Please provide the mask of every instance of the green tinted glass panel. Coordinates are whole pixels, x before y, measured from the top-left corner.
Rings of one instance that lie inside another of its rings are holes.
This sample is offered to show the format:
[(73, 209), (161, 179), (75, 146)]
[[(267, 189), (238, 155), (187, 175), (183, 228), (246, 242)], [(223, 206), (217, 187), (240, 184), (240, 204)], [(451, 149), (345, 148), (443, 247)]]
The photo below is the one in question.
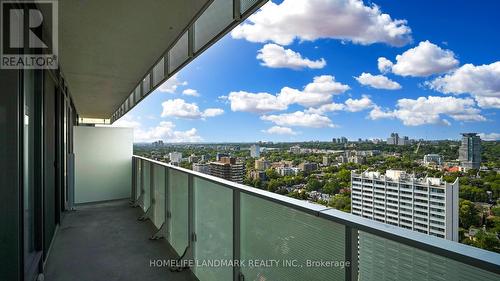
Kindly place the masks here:
[(165, 167), (154, 163), (154, 196), (155, 200), (154, 207), (154, 212), (153, 221), (156, 227), (159, 229), (164, 222), (165, 216)]
[[(228, 261), (233, 259), (233, 220), (232, 189), (212, 183), (195, 177), (194, 182), (195, 210), (195, 230), (197, 235), (197, 239), (195, 245), (195, 258), (200, 264), (204, 261), (221, 260)], [(201, 280), (207, 281), (210, 280), (216, 281), (221, 280), (232, 280), (233, 270), (231, 266), (217, 266), (200, 266), (194, 268), (195, 275)]]
[[(301, 281), (306, 280), (310, 281), (317, 280), (344, 280), (345, 244), (345, 227), (341, 225), (276, 203), (249, 195), (241, 194), (241, 259), (247, 261), (254, 260), (267, 262), (267, 264), (247, 264), (241, 268), (246, 280)], [(329, 261), (331, 265), (318, 265), (322, 261)]]
[(144, 212), (146, 212), (150, 206), (151, 194), (151, 187), (150, 182), (151, 178), (150, 177), (151, 175), (150, 170), (151, 166), (150, 162), (143, 161), (143, 191), (143, 208)]
[(176, 251), (178, 255), (182, 255), (188, 244), (188, 178), (187, 174), (170, 169), (168, 174), (169, 190), (169, 196), (168, 200), (170, 207), (171, 215), (169, 231), (169, 241), (170, 243)]
[(140, 159), (136, 159), (136, 167), (135, 165), (136, 173), (136, 181), (135, 196), (136, 201), (139, 197), (141, 192), (141, 185), (142, 177), (141, 179), (142, 164), (142, 160)]
[(500, 275), (485, 271), (463, 263), (396, 242), (361, 231), (359, 233), (359, 280), (422, 280), (426, 280), (430, 281), (437, 280), (447, 281), (466, 280), (484, 281), (489, 280), (500, 280)]

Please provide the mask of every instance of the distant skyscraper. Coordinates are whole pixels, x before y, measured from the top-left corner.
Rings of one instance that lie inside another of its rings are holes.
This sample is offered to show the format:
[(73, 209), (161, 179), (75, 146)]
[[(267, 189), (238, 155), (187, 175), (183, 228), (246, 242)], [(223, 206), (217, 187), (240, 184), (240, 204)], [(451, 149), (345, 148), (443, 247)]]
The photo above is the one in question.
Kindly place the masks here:
[(410, 144), (410, 141), (408, 137), (406, 136), (400, 137), (398, 133), (391, 133), (390, 137), (388, 138), (387, 139), (387, 144), (392, 145), (406, 145)]
[(255, 145), (255, 144), (250, 147), (250, 156), (254, 158), (259, 158), (260, 156), (260, 149), (259, 145)]
[(400, 136), (396, 133), (391, 133), (390, 137), (388, 138), (387, 139), (387, 144), (392, 145), (397, 145), (399, 137)]
[(479, 169), (481, 162), (481, 140), (479, 136), (475, 133), (463, 133), (462, 141), (461, 145), (459, 149), (459, 158), (462, 168), (466, 169)]

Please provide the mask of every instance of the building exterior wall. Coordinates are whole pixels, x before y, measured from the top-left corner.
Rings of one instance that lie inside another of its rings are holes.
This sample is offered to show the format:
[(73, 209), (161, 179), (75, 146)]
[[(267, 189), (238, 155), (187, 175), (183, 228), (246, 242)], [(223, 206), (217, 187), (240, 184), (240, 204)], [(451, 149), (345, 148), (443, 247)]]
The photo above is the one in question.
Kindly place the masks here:
[(457, 180), (452, 184), (431, 182), (430, 178), (423, 181), (412, 178), (397, 178), (382, 176), (378, 174), (361, 174), (351, 173), (351, 185), (352, 191), (351, 195), (352, 203), (351, 213), (371, 219), (454, 241), (458, 241), (458, 193), (459, 185)]

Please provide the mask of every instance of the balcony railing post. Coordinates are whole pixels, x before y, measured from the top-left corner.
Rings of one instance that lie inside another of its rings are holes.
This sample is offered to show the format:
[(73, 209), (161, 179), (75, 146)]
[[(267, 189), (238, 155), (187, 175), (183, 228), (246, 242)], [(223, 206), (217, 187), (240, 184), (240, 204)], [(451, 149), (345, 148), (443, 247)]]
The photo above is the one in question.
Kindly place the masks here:
[(358, 280), (358, 230), (349, 226), (345, 226), (345, 262), (349, 261), (349, 266), (345, 266), (345, 280), (347, 281), (354, 280)]
[[(233, 261), (240, 261), (241, 257), (240, 231), (240, 201), (241, 195), (239, 190), (235, 189), (233, 191)], [(233, 268), (233, 281), (240, 281), (241, 271), (239, 265), (235, 263), (235, 265)]]

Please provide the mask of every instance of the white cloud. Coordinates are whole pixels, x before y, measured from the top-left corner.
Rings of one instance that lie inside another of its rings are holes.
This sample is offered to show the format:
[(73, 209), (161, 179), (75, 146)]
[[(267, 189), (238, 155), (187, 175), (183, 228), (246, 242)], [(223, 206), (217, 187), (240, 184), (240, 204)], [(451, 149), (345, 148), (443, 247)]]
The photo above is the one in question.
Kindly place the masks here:
[(199, 142), (203, 140), (197, 133), (197, 128), (192, 128), (185, 131), (181, 131), (175, 130), (175, 124), (171, 122), (165, 121), (160, 122), (157, 126), (146, 129), (142, 129), (142, 124), (134, 118), (130, 116), (125, 116), (111, 125), (114, 127), (125, 127), (134, 129), (134, 142), (152, 142), (156, 141), (161, 140), (172, 143), (185, 142)]
[(345, 110), (352, 112), (357, 112), (368, 109), (374, 107), (374, 104), (371, 99), (367, 96), (364, 96), (360, 99), (355, 99), (349, 98), (345, 103)]
[(268, 93), (251, 93), (243, 91), (237, 92), (231, 92), (228, 97), (231, 107), (231, 111), (238, 111), (260, 113), (283, 110), (287, 109), (288, 105), (282, 101), (281, 101), (275, 96)]
[(187, 82), (185, 81), (180, 81), (177, 74), (175, 74), (166, 81), (161, 85), (157, 88), (158, 91), (168, 93), (175, 93), (178, 87), (187, 85)]
[(162, 103), (163, 110), (161, 116), (162, 117), (174, 117), (188, 119), (201, 119), (203, 118), (212, 117), (223, 114), (224, 111), (222, 109), (214, 108), (209, 108), (201, 112), (200, 109), (196, 103), (188, 103), (182, 99), (174, 99), (172, 100), (168, 100)]
[(285, 110), (292, 104), (297, 104), (308, 107), (319, 106), (331, 102), (333, 95), (341, 94), (351, 88), (349, 86), (335, 81), (334, 77), (330, 75), (316, 76), (312, 82), (306, 85), (303, 91), (288, 87), (283, 87), (278, 95), (274, 95), (267, 93), (251, 93), (243, 91), (235, 92), (231, 92), (228, 97), (231, 104), (231, 110), (248, 112), (261, 113)]
[(295, 127), (297, 126), (302, 127), (317, 128), (332, 127), (336, 127), (328, 117), (322, 115), (305, 113), (301, 111), (297, 111), (292, 113), (285, 113), (277, 115), (265, 115), (260, 118), (266, 121), (270, 121), (274, 123), (279, 126)]
[(381, 89), (394, 90), (401, 89), (401, 85), (400, 84), (396, 82), (391, 80), (385, 76), (383, 75), (371, 75), (373, 74), (363, 72), (359, 77), (355, 77), (355, 78), (360, 84), (370, 86), (377, 89)]
[(445, 97), (431, 96), (427, 97), (420, 97), (417, 99), (402, 99), (398, 100), (395, 110), (389, 110), (385, 111), (375, 105), (368, 117), (373, 120), (388, 118), (392, 119), (396, 118), (402, 121), (405, 126), (416, 126), (428, 124), (437, 124), (450, 125), (449, 121), (443, 118), (443, 116), (448, 116), (453, 119), (459, 121), (486, 121), (485, 117), (480, 114), (480, 110), (476, 108), (474, 100), (468, 98), (463, 99), (452, 97)]
[(306, 111), (305, 109), (305, 113), (313, 113), (322, 115), (328, 112), (341, 111), (345, 109), (345, 105), (340, 103), (338, 103), (332, 102), (334, 103), (324, 104), (317, 108), (308, 108)]
[(266, 130), (262, 130), (262, 132), (269, 134), (286, 135), (296, 135), (297, 133), (290, 128), (288, 127), (274, 126)]
[(498, 61), (487, 65), (481, 65), (477, 66), (470, 64), (466, 64), (446, 75), (439, 77), (432, 81), (427, 83), (428, 86), (433, 89), (446, 94), (460, 94), (469, 93), (475, 98), (479, 106), (485, 108), (500, 108), (500, 61)]
[(394, 74), (397, 74), (402, 76), (425, 77), (434, 74), (446, 72), (458, 66), (459, 62), (455, 57), (455, 54), (450, 50), (442, 49), (438, 46), (428, 41), (421, 41), (419, 45), (406, 51), (402, 54), (396, 56), (396, 62), (395, 64), (382, 57), (378, 59), (378, 68), (383, 72), (387, 72), (390, 68)]
[(171, 122), (161, 121), (158, 126), (150, 128), (145, 130), (139, 129), (134, 130), (134, 142), (151, 142), (159, 140), (170, 143), (189, 142), (199, 142), (203, 140), (197, 133), (197, 128), (192, 128), (185, 131), (175, 131), (175, 125)]
[(377, 61), (378, 61), (378, 68), (381, 73), (386, 73), (391, 71), (393, 64), (391, 61), (384, 57), (379, 57)]
[(365, 45), (380, 42), (395, 46), (401, 46), (411, 42), (411, 30), (407, 25), (406, 20), (393, 20), (390, 15), (382, 13), (379, 7), (375, 5), (365, 6), (362, 0), (285, 0), (280, 4), (276, 4), (270, 1), (258, 11), (249, 17), (247, 21), (236, 27), (231, 33), (233, 38), (243, 38), (252, 42), (266, 42), (271, 41), (281, 45), (289, 45), (296, 39), (303, 41), (311, 41), (321, 38), (331, 38)]
[(205, 109), (202, 115), (204, 116), (202, 117), (214, 117), (220, 115), (222, 115), (224, 112), (225, 111), (219, 108), (208, 108), (206, 109)]
[(257, 55), (257, 59), (262, 60), (261, 65), (266, 66), (272, 68), (288, 68), (297, 70), (305, 68), (318, 69), (322, 68), (326, 65), (326, 61), (322, 58), (318, 60), (311, 60), (307, 58), (303, 58), (300, 53), (294, 51), (290, 49), (286, 49), (281, 46), (274, 44), (270, 43), (263, 46), (263, 48), (259, 50)]
[(139, 128), (141, 125), (141, 123), (131, 116), (129, 115), (125, 115), (111, 125), (113, 127), (132, 128)]
[(480, 133), (478, 134), (482, 140), (489, 141), (493, 141), (500, 140), (500, 133)]
[(193, 89), (187, 89), (183, 90), (182, 94), (184, 95), (193, 96), (197, 97), (200, 96), (200, 95), (197, 90)]

